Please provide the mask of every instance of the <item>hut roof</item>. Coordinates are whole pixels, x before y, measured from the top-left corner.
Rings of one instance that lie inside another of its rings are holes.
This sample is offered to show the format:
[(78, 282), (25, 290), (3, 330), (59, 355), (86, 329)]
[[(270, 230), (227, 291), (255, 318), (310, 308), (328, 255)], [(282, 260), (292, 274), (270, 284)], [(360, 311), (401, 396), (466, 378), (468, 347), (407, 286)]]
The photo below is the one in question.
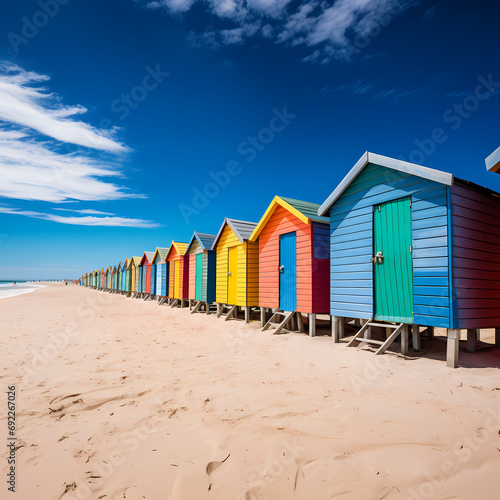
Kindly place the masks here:
[(194, 241), (196, 240), (204, 250), (210, 250), (212, 247), (213, 243), (215, 239), (215, 235), (203, 233), (200, 233), (195, 231), (187, 247), (187, 251), (189, 251), (189, 249)]
[(145, 251), (141, 259), (140, 264), (140, 265), (144, 265), (144, 259), (146, 258), (149, 263), (151, 263), (153, 259), (155, 252), (151, 251)]
[(164, 261), (165, 261), (168, 254), (169, 250), (171, 247), (157, 247), (150, 262), (152, 262), (156, 259), (157, 255), (159, 255), (161, 260)]
[(368, 163), (371, 163), (433, 181), (442, 184), (449, 185), (453, 185), (453, 175), (446, 172), (418, 165), (369, 152), (365, 152), (355, 165), (320, 207), (318, 211), (318, 215), (322, 216), (326, 214), (330, 208)]
[(278, 207), (281, 206), (290, 212), (306, 224), (309, 224), (313, 221), (318, 222), (329, 223), (329, 218), (320, 216), (318, 214), (319, 204), (297, 200), (279, 196), (275, 196), (265, 213), (253, 231), (249, 240), (253, 242), (256, 241), (260, 233)]
[(180, 256), (185, 255), (186, 251), (187, 251), (188, 245), (187, 243), (176, 242), (172, 241), (170, 248), (167, 253), (166, 258), (168, 258), (168, 256), (171, 250), (175, 248), (175, 249), (179, 254)]
[(232, 219), (226, 217), (212, 245), (212, 249), (215, 249), (218, 241), (223, 231), (226, 224), (230, 227), (241, 243), (249, 239), (252, 233), (257, 225), (257, 223), (250, 222)]
[(487, 157), (485, 161), (487, 170), (488, 170), (499, 173), (500, 169), (500, 147)]

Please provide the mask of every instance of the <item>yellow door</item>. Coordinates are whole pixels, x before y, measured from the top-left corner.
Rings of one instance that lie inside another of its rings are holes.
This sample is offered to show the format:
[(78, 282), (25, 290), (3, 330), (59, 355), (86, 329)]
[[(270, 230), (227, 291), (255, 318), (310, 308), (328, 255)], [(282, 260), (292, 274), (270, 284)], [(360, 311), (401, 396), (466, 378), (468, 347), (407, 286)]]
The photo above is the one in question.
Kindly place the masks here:
[(227, 303), (231, 305), (236, 305), (237, 301), (237, 277), (238, 255), (238, 246), (234, 247), (230, 247), (228, 250), (228, 287), (227, 285), (228, 292)]
[(179, 280), (180, 282), (180, 262), (181, 261), (178, 260), (174, 261), (174, 298), (180, 299), (178, 298), (180, 298), (179, 294), (180, 286)]

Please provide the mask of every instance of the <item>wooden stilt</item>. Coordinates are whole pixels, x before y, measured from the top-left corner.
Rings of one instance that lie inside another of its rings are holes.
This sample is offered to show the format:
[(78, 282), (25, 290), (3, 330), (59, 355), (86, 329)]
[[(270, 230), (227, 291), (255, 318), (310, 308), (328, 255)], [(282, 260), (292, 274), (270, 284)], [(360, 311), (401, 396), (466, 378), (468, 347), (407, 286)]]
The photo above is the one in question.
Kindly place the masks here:
[(202, 304), (201, 301), (198, 301), (192, 310), (191, 313), (192, 314), (196, 313), (200, 308), (201, 304)]
[(316, 335), (316, 314), (314, 313), (310, 313), (309, 316), (309, 336), (311, 337), (315, 337)]
[(475, 352), (476, 350), (477, 330), (475, 329), (467, 329), (467, 349), (466, 347), (467, 352)]
[(220, 317), (222, 313), (222, 308), (220, 303), (217, 303), (217, 318), (221, 318)]
[(460, 335), (460, 330), (456, 329), (447, 329), (447, 366), (451, 368), (457, 368), (458, 366), (459, 349)]
[(332, 331), (331, 336), (332, 334), (332, 341), (335, 343), (339, 343), (340, 339), (339, 332), (339, 319), (341, 319), (337, 316), (332, 316), (331, 319), (331, 325)]
[(500, 328), (495, 328), (495, 346), (500, 347)]
[(412, 345), (414, 350), (418, 351), (422, 350), (421, 349), (420, 329), (419, 325), (412, 324)]
[(260, 318), (261, 326), (263, 327), (267, 321), (266, 320), (266, 309), (263, 307), (261, 307), (260, 310)]
[(370, 326), (368, 326), (364, 333), (364, 338), (367, 339), (371, 339), (372, 337), (372, 327)]
[(401, 334), (401, 352), (403, 355), (407, 355), (408, 353), (409, 330), (408, 325), (407, 324), (406, 326), (406, 323), (403, 327)]
[(245, 323), (249, 323), (250, 321), (250, 307), (245, 307)]
[(186, 307), (185, 306), (185, 299), (180, 299), (181, 307), (182, 308)]
[(299, 332), (304, 333), (306, 333), (305, 332), (302, 315), (300, 312), (298, 312), (296, 313), (298, 328)]
[(232, 306), (232, 307), (227, 315), (226, 314), (225, 321), (228, 321), (232, 316), (236, 314), (236, 312), (237, 306)]
[(210, 310), (208, 302), (205, 302), (205, 311), (207, 315), (210, 314)]

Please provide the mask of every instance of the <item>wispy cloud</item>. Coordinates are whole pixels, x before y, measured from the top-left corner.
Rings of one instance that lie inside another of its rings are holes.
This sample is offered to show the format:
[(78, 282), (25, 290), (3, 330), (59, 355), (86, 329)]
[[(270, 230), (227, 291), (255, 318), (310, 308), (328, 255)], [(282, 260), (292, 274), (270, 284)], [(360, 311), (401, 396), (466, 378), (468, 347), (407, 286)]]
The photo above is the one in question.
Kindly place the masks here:
[(346, 92), (355, 95), (361, 95), (365, 94), (378, 99), (398, 99), (409, 96), (417, 92), (420, 89), (406, 89), (402, 90), (395, 87), (390, 89), (379, 89), (374, 82), (368, 82), (362, 79), (359, 79), (353, 83), (346, 83), (336, 86), (327, 85), (320, 89), (322, 93), (328, 93)]
[(419, 4), (423, 0), (336, 0), (332, 2), (323, 2), (315, 0), (296, 2), (284, 0), (137, 0), (150, 9), (162, 9), (174, 15), (179, 15), (188, 11), (197, 3), (205, 5), (213, 17), (232, 24), (232, 28), (208, 29), (199, 33), (191, 33), (191, 41), (195, 44), (205, 43), (214, 48), (224, 45), (241, 44), (245, 39), (259, 37), (273, 39), (275, 42), (291, 46), (303, 45), (312, 49), (311, 54), (302, 60), (309, 62), (326, 62), (336, 59), (345, 60), (350, 58), (356, 50), (356, 40), (362, 37), (368, 37), (413, 5)]
[(83, 214), (100, 215), (106, 215), (113, 216), (116, 214), (92, 209), (83, 209), (79, 210), (75, 209), (59, 208), (53, 208), (53, 210), (64, 211), (72, 212), (77, 213)]
[(0, 213), (23, 216), (50, 221), (58, 223), (73, 225), (119, 227), (150, 228), (155, 228), (160, 227), (162, 225), (153, 221), (133, 218), (115, 217), (103, 217), (87, 216), (81, 217), (61, 216), (54, 214), (31, 211), (8, 207), (4, 207), (0, 206)]
[(87, 109), (82, 106), (63, 106), (55, 94), (47, 92), (47, 88), (33, 85), (48, 81), (50, 77), (33, 72), (26, 71), (19, 67), (6, 62), (0, 62), (0, 120), (15, 125), (30, 129), (60, 142), (82, 146), (93, 149), (117, 153), (125, 152), (129, 149), (111, 137), (112, 132), (96, 129), (84, 122), (75, 120), (75, 116), (85, 113)]

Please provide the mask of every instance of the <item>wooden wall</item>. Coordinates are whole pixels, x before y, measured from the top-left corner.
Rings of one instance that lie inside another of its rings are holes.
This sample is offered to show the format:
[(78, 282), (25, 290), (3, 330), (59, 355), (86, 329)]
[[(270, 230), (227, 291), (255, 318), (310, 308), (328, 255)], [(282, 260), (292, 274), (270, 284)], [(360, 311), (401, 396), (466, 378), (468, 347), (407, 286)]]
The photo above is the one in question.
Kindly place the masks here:
[(230, 227), (226, 224), (218, 241), (216, 249), (216, 302), (227, 303), (227, 283), (228, 261), (228, 248), (238, 246), (237, 295), (237, 306), (246, 307), (258, 306), (259, 282), (258, 255), (258, 243), (240, 242)]
[(331, 285), (330, 308), (332, 315), (367, 319), (373, 317), (373, 266), (370, 260), (373, 254), (373, 206), (381, 203), (412, 195), (413, 277), (414, 307), (414, 324), (450, 327), (450, 280), (448, 242), (448, 214), (447, 187), (438, 183), (369, 163), (330, 208), (330, 253)]
[(486, 328), (500, 327), (500, 217), (500, 199), (480, 189), (462, 185), (458, 182), (451, 187), (453, 278), (453, 312), (454, 328)]

